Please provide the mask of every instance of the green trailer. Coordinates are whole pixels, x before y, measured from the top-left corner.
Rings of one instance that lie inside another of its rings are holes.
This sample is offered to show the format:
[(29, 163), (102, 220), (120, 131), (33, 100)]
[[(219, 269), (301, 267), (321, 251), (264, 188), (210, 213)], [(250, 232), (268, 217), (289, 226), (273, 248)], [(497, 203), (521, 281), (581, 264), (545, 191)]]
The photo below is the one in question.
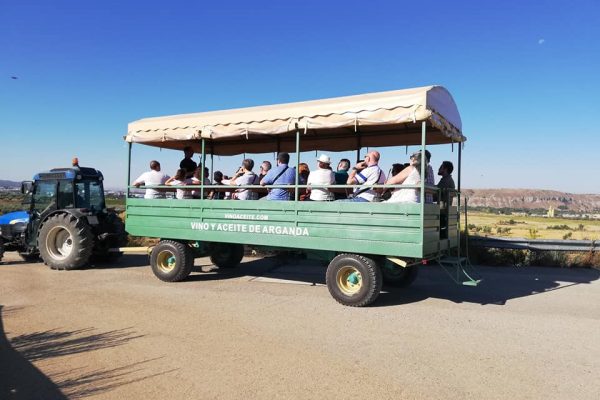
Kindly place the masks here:
[[(426, 203), (426, 192), (437, 193), (437, 188), (425, 185), (423, 178), (419, 186), (420, 203), (315, 201), (299, 201), (299, 191), (306, 186), (300, 185), (297, 172), (295, 185), (279, 186), (290, 190), (292, 201), (269, 201), (211, 200), (204, 198), (205, 190), (213, 188), (203, 184), (185, 187), (199, 189), (201, 199), (148, 199), (132, 197), (128, 186), (126, 205), (126, 230), (130, 235), (161, 238), (151, 253), (151, 266), (158, 279), (171, 282), (183, 280), (190, 274), (194, 258), (200, 254), (209, 255), (218, 267), (234, 267), (242, 261), (245, 245), (300, 251), (329, 262), (326, 272), (326, 282), (331, 295), (343, 305), (362, 306), (372, 303), (378, 297), (383, 281), (395, 286), (407, 286), (414, 280), (421, 265), (433, 260), (455, 268), (457, 281), (476, 284), (465, 272), (459, 250), (460, 166), (463, 137), (458, 110), (449, 92), (439, 85), (419, 88), (286, 104), (144, 119), (132, 122), (124, 139), (128, 142), (129, 170), (133, 143), (178, 150), (190, 145), (200, 156), (201, 164), (206, 165), (207, 157), (272, 152), (295, 153), (296, 168), (300, 162), (300, 153), (306, 151), (357, 151), (357, 160), (362, 148), (420, 145), (423, 153), (428, 145), (450, 144), (458, 147), (458, 186), (454, 202)], [(240, 187), (260, 191), (260, 186), (248, 185)], [(350, 185), (335, 185), (336, 190), (354, 187)], [(389, 185), (372, 185), (376, 189), (389, 188)], [(422, 177), (426, 167), (422, 162)], [(132, 180), (128, 171), (128, 185)]]

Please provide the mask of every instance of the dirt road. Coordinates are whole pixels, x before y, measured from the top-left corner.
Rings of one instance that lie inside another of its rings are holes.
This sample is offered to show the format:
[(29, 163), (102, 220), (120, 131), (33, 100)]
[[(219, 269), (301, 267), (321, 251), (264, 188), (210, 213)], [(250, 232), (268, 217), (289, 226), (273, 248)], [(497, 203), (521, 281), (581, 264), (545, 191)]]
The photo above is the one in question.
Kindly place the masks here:
[(40, 398), (149, 399), (442, 399), (600, 399), (600, 271), (535, 268), (482, 268), (485, 284), (476, 288), (455, 286), (438, 267), (426, 266), (412, 288), (383, 293), (373, 307), (358, 309), (340, 306), (331, 298), (324, 284), (324, 268), (307, 262), (277, 267), (268, 259), (249, 259), (235, 271), (215, 272), (207, 259), (196, 259), (197, 269), (186, 282), (171, 285), (155, 279), (143, 256), (126, 256), (116, 265), (71, 272), (51, 271), (42, 264), (15, 263), (17, 255), (8, 253), (0, 266), (0, 399)]

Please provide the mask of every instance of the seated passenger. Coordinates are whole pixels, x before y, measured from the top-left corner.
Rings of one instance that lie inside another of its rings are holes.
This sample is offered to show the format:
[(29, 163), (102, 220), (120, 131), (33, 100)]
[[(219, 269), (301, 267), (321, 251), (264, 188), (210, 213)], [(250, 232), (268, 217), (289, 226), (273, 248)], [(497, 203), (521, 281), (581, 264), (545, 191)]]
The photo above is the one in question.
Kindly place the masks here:
[(186, 170), (186, 178), (190, 178), (192, 177), (194, 172), (197, 167), (197, 164), (192, 159), (194, 152), (191, 146), (187, 146), (183, 149), (184, 153), (184, 158), (180, 163), (180, 168), (182, 168)]
[[(279, 153), (277, 159), (277, 166), (269, 171), (264, 178), (260, 181), (260, 185), (264, 186), (271, 185), (289, 185), (295, 183), (295, 176), (296, 172), (294, 168), (290, 168), (288, 165), (290, 157), (288, 153)], [(288, 189), (272, 188), (266, 197), (266, 200), (290, 200), (290, 194)]]
[[(393, 163), (390, 172), (390, 177), (396, 176), (398, 174), (405, 168), (404, 164), (397, 163)], [(381, 197), (383, 201), (391, 199), (390, 198), (392, 193), (392, 189), (385, 189)]]
[[(350, 168), (350, 160), (344, 158), (340, 160), (337, 166), (337, 170), (335, 173), (335, 183), (339, 185), (343, 185), (347, 184), (348, 178), (348, 171)], [(346, 199), (347, 197), (347, 190), (346, 193), (336, 192), (334, 195), (335, 200)]]
[[(226, 192), (225, 191), (215, 190), (215, 188), (213, 188), (208, 195), (208, 199), (215, 200), (220, 200), (225, 199), (226, 195), (225, 197)], [(215, 171), (213, 175), (213, 179), (214, 179), (213, 185), (223, 185), (223, 173), (220, 171)]]
[(378, 165), (380, 154), (378, 151), (371, 151), (365, 156), (364, 160), (357, 163), (350, 173), (347, 182), (350, 185), (359, 184), (365, 187), (356, 188), (350, 198), (346, 200), (338, 200), (341, 201), (368, 202), (379, 201), (379, 190), (370, 188), (369, 186), (377, 184), (383, 184), (385, 181), (385, 174)]
[[(318, 168), (310, 173), (307, 180), (307, 185), (330, 185), (335, 183), (335, 175), (331, 169), (330, 165), (331, 161), (329, 156), (325, 154), (321, 154), (317, 161)], [(328, 189), (322, 188), (312, 188), (309, 186), (307, 190), (310, 194), (309, 199), (313, 201), (329, 201), (333, 200), (333, 194)]]
[[(421, 152), (416, 152), (410, 156), (410, 165), (402, 170), (400, 173), (392, 177), (386, 181), (386, 184), (400, 185), (419, 185), (421, 182)], [(416, 188), (397, 188), (399, 189), (394, 189), (390, 198), (387, 202), (393, 203), (402, 202), (411, 202), (416, 203), (421, 201), (419, 197), (420, 191)]]
[[(230, 185), (238, 186), (249, 185), (259, 185), (259, 177), (252, 170), (254, 166), (254, 161), (251, 159), (246, 159), (242, 161), (242, 165), (238, 171), (230, 181)], [(251, 189), (246, 189), (240, 188), (235, 191), (235, 197), (239, 200), (256, 200), (258, 197), (258, 193)]]
[(260, 182), (272, 167), (271, 162), (266, 160), (261, 163), (259, 175), (259, 182)]
[[(133, 187), (134, 186), (138, 187), (142, 185), (146, 186), (159, 185), (164, 185), (169, 178), (169, 176), (161, 172), (160, 162), (153, 160), (150, 163), (150, 171), (145, 172), (138, 177), (133, 183)], [(159, 189), (146, 188), (144, 198), (148, 199), (163, 198), (165, 197), (164, 192)]]
[[(298, 167), (298, 185), (306, 185), (309, 176), (311, 172), (308, 164), (304, 163), (300, 163)], [(307, 200), (309, 195), (307, 189), (308, 188), (299, 188), (299, 201), (303, 201)]]
[[(192, 182), (191, 178), (186, 178), (187, 171), (183, 168), (179, 168), (174, 177), (169, 178), (165, 183), (165, 185), (174, 186), (183, 186), (191, 184)], [(175, 197), (178, 199), (189, 199), (193, 198), (192, 195), (191, 190), (182, 189), (177, 187)]]
[[(202, 170), (204, 171), (203, 176), (204, 185), (210, 185), (211, 183), (208, 177), (208, 172), (209, 174), (208, 168), (200, 166), (195, 169), (193, 175), (191, 179), (191, 185), (201, 185), (200, 175)], [(201, 189), (197, 188), (192, 190), (192, 197), (197, 199), (201, 198)], [(207, 192), (205, 189), (204, 198), (207, 198)]]

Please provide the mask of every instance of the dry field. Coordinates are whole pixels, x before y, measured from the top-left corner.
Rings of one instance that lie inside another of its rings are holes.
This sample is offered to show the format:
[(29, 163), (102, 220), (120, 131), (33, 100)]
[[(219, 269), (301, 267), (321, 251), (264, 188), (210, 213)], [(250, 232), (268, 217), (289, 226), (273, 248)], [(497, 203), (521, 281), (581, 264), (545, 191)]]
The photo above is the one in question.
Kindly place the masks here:
[[(507, 215), (500, 215), (478, 212), (469, 212), (467, 218), (467, 222), (470, 234), (482, 236), (510, 237), (517, 238), (542, 239), (598, 240), (600, 240), (600, 220), (573, 219)], [(464, 226), (465, 221), (463, 216), (461, 223)]]

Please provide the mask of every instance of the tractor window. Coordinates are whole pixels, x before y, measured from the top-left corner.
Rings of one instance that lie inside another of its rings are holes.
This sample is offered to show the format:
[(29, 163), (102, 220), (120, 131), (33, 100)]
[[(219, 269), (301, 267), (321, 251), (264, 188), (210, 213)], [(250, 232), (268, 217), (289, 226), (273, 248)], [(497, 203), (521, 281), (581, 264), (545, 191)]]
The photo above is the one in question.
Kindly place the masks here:
[(103, 188), (101, 182), (97, 181), (81, 181), (76, 183), (76, 199), (78, 208), (88, 208), (94, 210), (99, 210), (104, 208), (104, 197)]
[(58, 209), (74, 208), (73, 181), (64, 180), (59, 181), (58, 194)]
[(38, 181), (35, 186), (34, 190), (33, 199), (33, 210), (38, 211), (40, 214), (50, 206), (55, 204), (56, 198), (56, 181)]

